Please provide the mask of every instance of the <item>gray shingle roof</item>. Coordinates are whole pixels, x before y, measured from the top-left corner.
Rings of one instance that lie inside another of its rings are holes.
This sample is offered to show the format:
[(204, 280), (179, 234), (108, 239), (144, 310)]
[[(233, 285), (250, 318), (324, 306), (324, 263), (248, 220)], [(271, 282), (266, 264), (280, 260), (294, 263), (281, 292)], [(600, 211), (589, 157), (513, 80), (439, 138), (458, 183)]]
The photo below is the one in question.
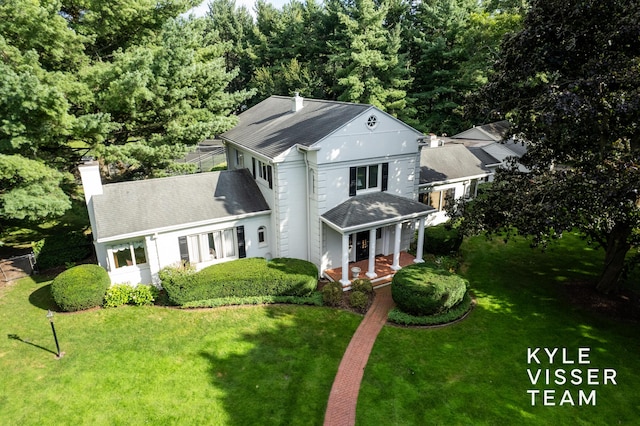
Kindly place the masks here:
[(103, 185), (103, 194), (94, 196), (93, 201), (97, 229), (93, 230), (95, 239), (113, 238), (122, 235), (148, 233), (155, 230), (176, 228), (182, 225), (209, 221), (251, 213), (268, 212), (269, 208), (254, 180), (247, 169), (242, 170), (214, 172)]
[(510, 128), (511, 124), (510, 122), (506, 120), (490, 123), (483, 125), (474, 127), (466, 130), (451, 137), (454, 139), (463, 139), (467, 138), (472, 139), (476, 139), (474, 135), (483, 134), (482, 140), (487, 140), (500, 141), (506, 138)]
[(242, 113), (238, 116), (239, 122), (237, 126), (219, 136), (224, 139), (245, 147), (262, 154), (269, 158), (274, 158), (297, 144), (305, 146), (310, 146), (319, 141), (372, 107), (370, 105), (311, 99), (304, 98), (304, 107), (296, 112), (292, 112), (292, 98), (280, 96), (271, 96), (257, 105)]
[(432, 148), (423, 148), (421, 152), (420, 165), (420, 184), (425, 184), (435, 182), (447, 181), (467, 177), (488, 174), (488, 170), (484, 168), (482, 162), (463, 145), (459, 144), (445, 144), (444, 146)]
[(323, 221), (342, 231), (354, 231), (360, 228), (365, 228), (375, 223), (381, 226), (427, 215), (434, 211), (434, 208), (414, 200), (385, 192), (374, 192), (353, 197), (333, 208), (322, 215)]

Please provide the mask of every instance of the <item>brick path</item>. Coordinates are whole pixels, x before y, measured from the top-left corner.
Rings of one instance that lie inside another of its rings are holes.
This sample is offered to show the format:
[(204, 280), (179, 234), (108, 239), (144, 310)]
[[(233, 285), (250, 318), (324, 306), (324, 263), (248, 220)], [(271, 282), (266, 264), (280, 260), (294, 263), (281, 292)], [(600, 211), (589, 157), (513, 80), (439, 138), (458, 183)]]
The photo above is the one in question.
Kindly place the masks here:
[(376, 290), (376, 296), (372, 305), (357, 329), (350, 342), (340, 363), (330, 394), (324, 421), (324, 426), (350, 426), (355, 424), (357, 399), (362, 378), (371, 350), (378, 334), (386, 322), (388, 313), (394, 305), (391, 294), (391, 286), (386, 286)]

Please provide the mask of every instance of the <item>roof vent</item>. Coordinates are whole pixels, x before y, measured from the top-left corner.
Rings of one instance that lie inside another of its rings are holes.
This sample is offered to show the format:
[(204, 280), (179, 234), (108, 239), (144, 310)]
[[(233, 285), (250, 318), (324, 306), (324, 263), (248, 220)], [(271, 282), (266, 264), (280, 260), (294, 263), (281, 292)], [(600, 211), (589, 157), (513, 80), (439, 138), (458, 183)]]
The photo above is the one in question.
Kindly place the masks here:
[(304, 106), (304, 98), (300, 96), (299, 97), (299, 92), (296, 92), (294, 97), (292, 99), (292, 107), (291, 111), (294, 112), (300, 111)]

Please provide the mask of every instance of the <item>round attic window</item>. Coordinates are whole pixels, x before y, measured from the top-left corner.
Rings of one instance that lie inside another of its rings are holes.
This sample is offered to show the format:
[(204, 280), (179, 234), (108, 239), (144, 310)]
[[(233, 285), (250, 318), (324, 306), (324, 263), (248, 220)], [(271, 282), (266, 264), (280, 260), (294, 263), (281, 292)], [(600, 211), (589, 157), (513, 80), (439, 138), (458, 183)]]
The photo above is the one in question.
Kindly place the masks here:
[(376, 116), (374, 115), (370, 115), (372, 116), (369, 116), (366, 122), (366, 126), (371, 130), (375, 129), (378, 123), (378, 120)]

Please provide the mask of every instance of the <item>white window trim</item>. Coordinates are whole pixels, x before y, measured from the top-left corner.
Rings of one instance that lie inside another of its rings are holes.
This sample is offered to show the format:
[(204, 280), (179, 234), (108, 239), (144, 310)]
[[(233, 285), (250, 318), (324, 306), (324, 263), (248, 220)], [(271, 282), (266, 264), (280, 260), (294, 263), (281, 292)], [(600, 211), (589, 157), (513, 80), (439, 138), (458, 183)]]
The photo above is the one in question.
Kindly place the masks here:
[[(366, 168), (366, 174), (365, 179), (366, 183), (366, 187), (362, 189), (358, 189), (358, 185), (356, 183), (356, 193), (357, 195), (381, 191), (382, 179), (382, 163), (378, 164), (371, 164), (356, 166), (356, 181), (358, 178), (358, 169), (364, 167)], [(377, 185), (369, 188), (370, 172), (370, 168), (373, 166), (377, 166)]]
[[(131, 268), (137, 268), (144, 265), (148, 265), (148, 254), (144, 240), (133, 240), (110, 246), (107, 248), (110, 270), (113, 271)], [(128, 265), (117, 266), (115, 258), (116, 253), (124, 250), (129, 250), (130, 252), (132, 264)], [(144, 249), (145, 263), (137, 263), (135, 252), (135, 248), (140, 248)]]

